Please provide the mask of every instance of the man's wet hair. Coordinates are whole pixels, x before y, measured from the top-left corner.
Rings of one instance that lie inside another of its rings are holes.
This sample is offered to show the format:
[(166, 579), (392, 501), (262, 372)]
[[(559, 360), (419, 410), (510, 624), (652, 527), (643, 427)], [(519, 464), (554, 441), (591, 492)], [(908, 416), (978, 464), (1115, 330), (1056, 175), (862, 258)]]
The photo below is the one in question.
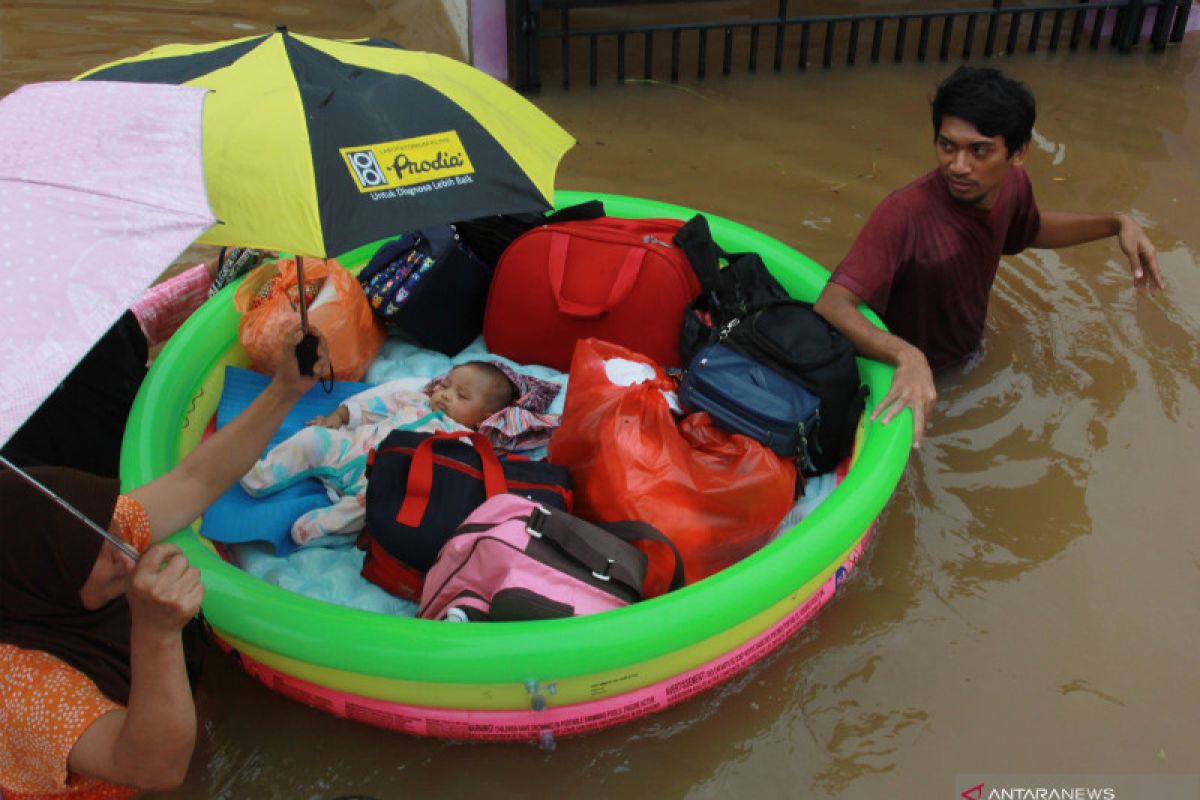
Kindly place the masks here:
[(997, 69), (962, 66), (939, 84), (931, 104), (932, 119), (935, 139), (940, 131), (943, 118), (947, 116), (957, 117), (971, 124), (985, 137), (1002, 136), (1009, 158), (1030, 140), (1036, 115), (1036, 100), (1026, 84), (1006, 76)]
[(517, 398), (517, 388), (503, 371), (491, 362), (475, 360), (466, 362), (461, 366), (468, 366), (480, 370), (488, 378), (488, 391), (487, 406), (498, 411), (512, 404)]

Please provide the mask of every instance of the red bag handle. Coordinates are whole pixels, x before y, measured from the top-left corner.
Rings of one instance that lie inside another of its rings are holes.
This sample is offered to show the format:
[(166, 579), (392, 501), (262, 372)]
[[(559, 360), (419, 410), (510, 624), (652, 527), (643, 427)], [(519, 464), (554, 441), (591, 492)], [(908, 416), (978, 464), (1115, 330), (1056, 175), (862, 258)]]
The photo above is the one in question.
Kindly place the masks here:
[(508, 486), (502, 467), (489, 442), (483, 435), (475, 431), (437, 432), (421, 442), (414, 450), (410, 466), (405, 496), (396, 518), (397, 523), (413, 528), (420, 524), (430, 500), (433, 478), (433, 444), (435, 440), (469, 439), (480, 456), (484, 480), (486, 498), (507, 492)]
[(617, 273), (606, 300), (601, 304), (582, 303), (565, 298), (562, 292), (570, 235), (552, 231), (550, 241), (548, 271), (550, 285), (558, 310), (565, 315), (580, 318), (595, 318), (616, 307), (629, 294), (637, 280), (647, 252), (645, 248), (632, 247), (627, 250), (625, 259)]

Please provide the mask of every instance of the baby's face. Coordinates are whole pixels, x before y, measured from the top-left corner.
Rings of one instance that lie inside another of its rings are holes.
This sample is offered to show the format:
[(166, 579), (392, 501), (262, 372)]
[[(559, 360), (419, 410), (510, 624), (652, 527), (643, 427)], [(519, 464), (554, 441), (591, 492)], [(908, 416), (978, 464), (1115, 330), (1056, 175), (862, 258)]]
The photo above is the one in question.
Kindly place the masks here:
[(483, 370), (469, 365), (457, 366), (450, 372), (442, 386), (433, 392), (430, 397), (431, 409), (442, 412), (457, 423), (475, 429), (486, 419), (504, 407), (495, 407), (495, 391), (490, 378)]

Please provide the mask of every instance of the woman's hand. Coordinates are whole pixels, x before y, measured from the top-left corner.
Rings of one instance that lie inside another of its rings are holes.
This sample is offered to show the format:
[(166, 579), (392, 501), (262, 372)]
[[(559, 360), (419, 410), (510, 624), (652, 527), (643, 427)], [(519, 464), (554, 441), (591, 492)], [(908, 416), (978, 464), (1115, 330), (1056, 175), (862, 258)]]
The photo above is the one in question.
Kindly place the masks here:
[(199, 570), (191, 566), (177, 545), (161, 543), (148, 549), (134, 570), (127, 595), (135, 628), (146, 633), (158, 633), (177, 637), (178, 633), (199, 610), (204, 593)]
[(317, 359), (313, 366), (312, 375), (304, 375), (300, 373), (296, 348), (305, 337), (299, 325), (286, 335), (276, 360), (276, 364), (272, 383), (298, 397), (308, 391), (318, 380), (333, 377), (328, 352), (328, 343), (315, 327), (310, 326), (310, 332), (318, 338)]
[(126, 594), (132, 615), (130, 638), (130, 693), (126, 708), (111, 711), (99, 717), (81, 734), (68, 755), (67, 766), (73, 772), (141, 789), (166, 790), (178, 787), (186, 777), (197, 730), (195, 707), (188, 681), (180, 630), (197, 614), (205, 591), (198, 570), (190, 565), (178, 546), (162, 543), (148, 549), (135, 568)]

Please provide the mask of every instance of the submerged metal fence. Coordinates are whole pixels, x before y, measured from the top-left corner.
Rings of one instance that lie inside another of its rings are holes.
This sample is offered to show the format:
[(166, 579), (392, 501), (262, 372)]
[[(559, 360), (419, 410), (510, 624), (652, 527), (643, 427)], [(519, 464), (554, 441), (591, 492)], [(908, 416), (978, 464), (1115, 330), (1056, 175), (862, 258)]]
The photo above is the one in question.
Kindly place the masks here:
[[(607, 6), (650, 5), (663, 0), (515, 0), (513, 17), (515, 84), (521, 91), (538, 91), (542, 85), (542, 43), (559, 42), (562, 86), (570, 88), (573, 72), (582, 70), (585, 56), (588, 84), (598, 84), (602, 61), (619, 82), (667, 77), (673, 82), (680, 79), (685, 48), (694, 53), (695, 79), (704, 79), (713, 66), (730, 75), (736, 60), (754, 73), (762, 57), (770, 57), (773, 70), (806, 70), (816, 62), (827, 69), (837, 61), (853, 66), (859, 59), (903, 61), (906, 56), (925, 61), (933, 53), (944, 62), (957, 52), (966, 60), (976, 54), (1014, 53), (1023, 46), (1031, 53), (1042, 47), (1052, 52), (1063, 46), (1075, 51), (1082, 45), (1098, 50), (1110, 25), (1109, 46), (1125, 53), (1145, 41), (1157, 52), (1182, 39), (1193, 0), (1078, 0), (1040, 5), (1003, 6), (1003, 0), (993, 0), (991, 7), (916, 11), (789, 16), (789, 0), (779, 0), (777, 16), (766, 18), (583, 28), (573, 27), (571, 12)], [(664, 41), (669, 49), (669, 60), (658, 50)], [(630, 74), (640, 61), (641, 71), (635, 78)], [(720, 47), (719, 56), (709, 47)]]

